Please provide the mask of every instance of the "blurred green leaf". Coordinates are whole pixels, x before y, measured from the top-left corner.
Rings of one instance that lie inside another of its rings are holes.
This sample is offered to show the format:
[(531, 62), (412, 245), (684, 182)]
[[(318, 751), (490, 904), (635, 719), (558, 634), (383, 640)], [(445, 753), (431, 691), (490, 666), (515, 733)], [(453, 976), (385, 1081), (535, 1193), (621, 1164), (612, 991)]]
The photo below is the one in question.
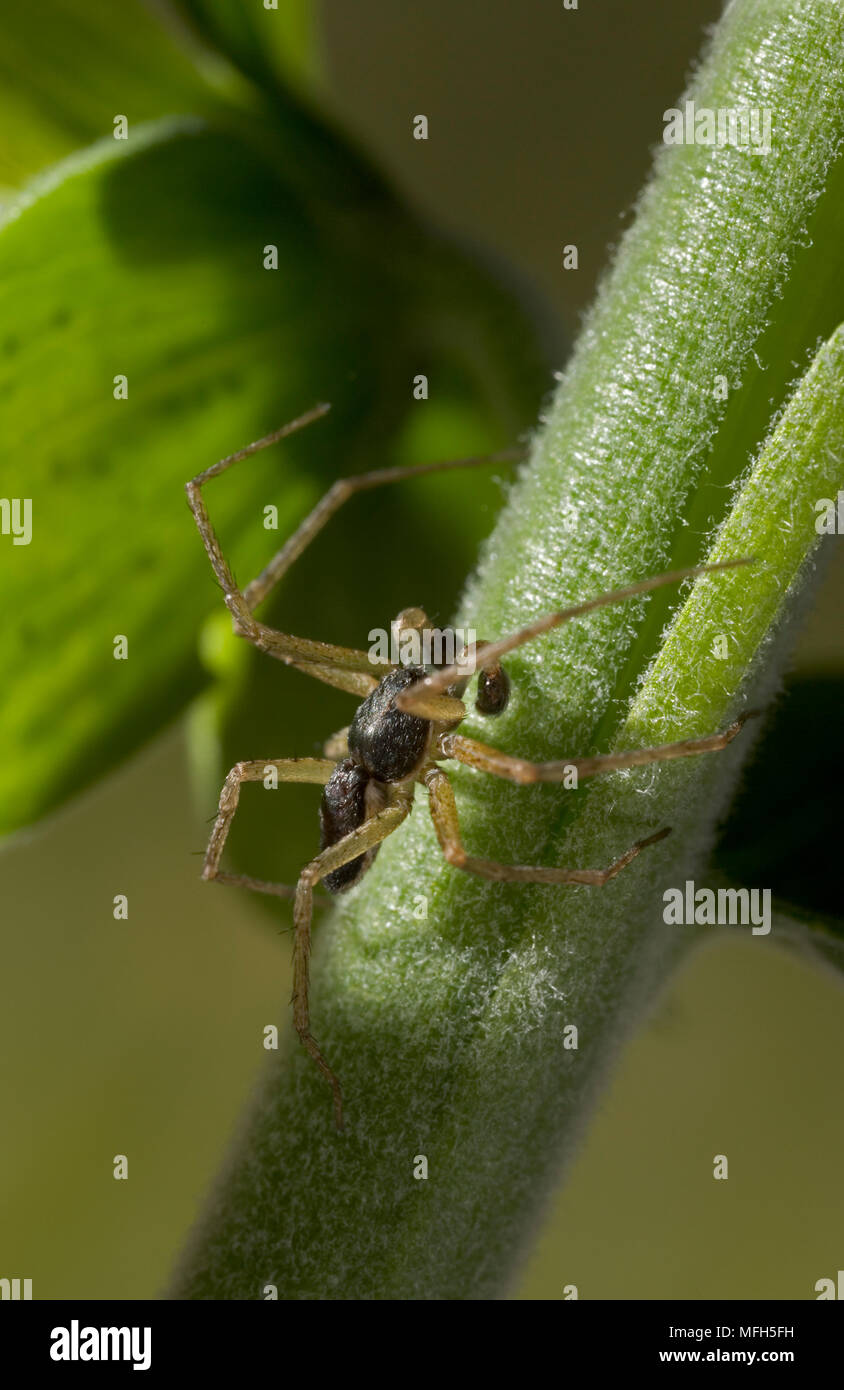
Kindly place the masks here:
[(318, 69), (315, 5), (310, 0), (275, 0), (275, 8), (266, 8), (261, 0), (171, 0), (170, 8), (193, 28), (202, 41), (228, 59), (259, 86), (274, 92), (279, 83), (298, 89), (311, 86)]
[[(432, 372), (440, 410), (458, 378), (463, 405), (475, 391), (474, 416), (523, 425), (534, 413), (541, 367), (533, 330), (509, 297), (448, 246), (416, 228), (368, 164), (287, 92), (284, 75), (303, 85), (313, 76), (314, 29), (308, 0), (293, 0), (278, 11), (226, 2), (141, 5), (90, 14), (66, 0), (52, 14), (53, 40), (42, 64), (34, 11), (16, 11), (0, 20), (0, 70), (8, 79), (0, 102), (10, 134), (0, 175), (11, 182), (93, 134), (105, 137), (7, 200), (0, 230), (0, 296), (6, 333), (0, 345), (0, 422), (13, 457), (4, 491), (34, 501), (37, 521), (33, 548), (5, 546), (0, 562), (15, 609), (1, 646), (14, 677), (5, 682), (1, 833), (30, 821), (100, 774), (173, 714), (204, 683), (193, 640), (215, 589), (183, 509), (180, 484), (206, 464), (328, 395), (336, 413), (315, 439), (291, 441), (279, 460), (253, 462), (236, 492), (217, 487), (213, 506), (235, 559), (254, 571), (271, 538), (255, 525), (270, 476), (289, 480), (277, 518), (286, 530), (337, 473), (327, 460), (343, 456), (346, 469), (369, 466), (372, 442), (382, 451), (402, 425), (415, 372)], [(107, 635), (131, 635), (129, 663), (104, 660)], [(128, 142), (107, 137), (117, 114), (128, 118)], [(119, 373), (130, 379), (128, 400), (116, 402), (111, 389)], [(277, 247), (278, 270), (263, 269), (264, 246)], [(190, 111), (146, 127), (144, 116)], [(405, 533), (423, 521), (402, 512)]]
[[(51, 0), (47, 12), (39, 5), (6, 5), (0, 16), (0, 189), (18, 187), (32, 174), (86, 144), (111, 134), (115, 115), (126, 115), (131, 126), (162, 117), (205, 111), (213, 95), (174, 31), (161, 23), (161, 15), (140, 0), (122, 0), (119, 5), (99, 4), (92, 7), (88, 0)], [(45, 23), (50, 29), (50, 43), (42, 41)]]
[[(461, 302), (480, 339), (500, 322), (529, 345), (531, 332), (517, 309), (451, 252), (423, 237), (368, 172), (314, 124), (291, 117), (292, 135), (279, 111), (271, 140), (191, 118), (132, 131), (128, 143), (107, 139), (39, 180), (8, 210), (0, 231), (0, 420), (10, 462), (4, 470), (4, 495), (33, 499), (32, 545), (0, 547), (0, 573), (11, 613), (0, 640), (6, 677), (0, 698), (2, 831), (24, 825), (103, 772), (176, 712), (204, 681), (195, 648), (199, 621), (220, 597), (184, 501), (182, 483), (199, 470), (325, 397), (335, 406), (327, 421), (243, 468), (211, 489), (208, 503), (237, 571), (248, 579), (266, 559), (274, 534), (263, 529), (263, 504), (277, 504), (279, 533), (289, 530), (339, 472), (369, 465), (375, 446), (382, 455), (412, 405), (411, 384), (421, 358), (442, 389), (456, 372), (465, 385), (488, 366), (488, 418), (525, 422), (537, 402), (538, 380), (529, 348), (511, 368), (503, 350), (459, 366), (460, 345), (430, 355), (423, 320), (432, 297), (461, 281), (450, 302)], [(313, 135), (321, 153), (348, 172), (339, 204), (306, 196), (298, 155)], [(129, 661), (114, 661), (111, 642), (118, 633), (129, 638)], [(278, 270), (264, 269), (264, 247), (278, 247)], [(411, 533), (424, 519), (405, 510), (400, 529)], [(128, 399), (114, 399), (115, 377), (128, 378)]]
[[(33, 499), (33, 539), (29, 546), (0, 546), (0, 570), (10, 618), (4, 624), (0, 801), (3, 830), (26, 822), (87, 781), (173, 714), (202, 681), (195, 650), (197, 627), (217, 592), (184, 500), (182, 482), (216, 458), (301, 411), (314, 397), (315, 385), (338, 405), (336, 421), (245, 469), (234, 491), (218, 483), (211, 504), (241, 574), (255, 569), (265, 550), (261, 506), (277, 502), (283, 527), (321, 490), (301, 461), (340, 452), (343, 437), (372, 406), (372, 395), (389, 375), (379, 344), (398, 333), (394, 312), (372, 281), (325, 256), (319, 236), (278, 178), (244, 145), (199, 124), (158, 125), (123, 148), (111, 139), (81, 160), (70, 161), (19, 203), (0, 234), (0, 418), (9, 462), (4, 469), (4, 494)], [(270, 240), (279, 246), (281, 270), (263, 270), (262, 249)], [(114, 634), (129, 636), (129, 661), (112, 659)], [(114, 377), (128, 377), (128, 400), (114, 399)]]

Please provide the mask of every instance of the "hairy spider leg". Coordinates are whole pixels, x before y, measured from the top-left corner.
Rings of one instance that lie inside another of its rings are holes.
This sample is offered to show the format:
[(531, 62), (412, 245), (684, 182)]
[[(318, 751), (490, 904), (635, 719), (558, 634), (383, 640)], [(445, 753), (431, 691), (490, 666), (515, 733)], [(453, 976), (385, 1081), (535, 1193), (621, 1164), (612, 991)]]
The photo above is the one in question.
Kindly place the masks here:
[(510, 449), (483, 456), (375, 470), (336, 481), (259, 575), (241, 592), (224, 557), (206, 509), (201, 490), (205, 483), (240, 461), (303, 428), (325, 415), (331, 407), (323, 402), (296, 419), (214, 464), (185, 484), (189, 504), (237, 632), (262, 651), (325, 682), (363, 698), (375, 688), (379, 678), (392, 669), (390, 663), (375, 660), (366, 652), (285, 634), (257, 621), (252, 614), (341, 505), (357, 492), (426, 473), (512, 461), (524, 456), (524, 450)]
[(392, 833), (408, 815), (412, 805), (412, 793), (398, 793), (394, 802), (368, 819), (337, 842), (320, 852), (301, 872), (296, 889), (294, 907), (294, 984), (293, 993), (294, 1025), (303, 1045), (332, 1087), (336, 1128), (344, 1129), (342, 1095), (339, 1080), (328, 1064), (310, 1031), (309, 1008), (309, 968), (313, 898), (313, 888), (325, 876), (378, 845)]
[(235, 631), (261, 650), (290, 665), (311, 664), (311, 675), (360, 696), (368, 694), (377, 682), (367, 653), (281, 633), (256, 620), (244, 593), (239, 588), (224, 556), (209, 517), (202, 494), (202, 486), (234, 464), (305, 427), (328, 412), (328, 405), (318, 405), (302, 416), (217, 462), (185, 484), (189, 504), (206, 551), (232, 617)]
[(275, 767), (281, 781), (326, 784), (336, 765), (329, 759), (296, 758), (254, 760), (236, 764), (227, 775), (221, 792), (218, 815), (209, 842), (202, 873), (204, 879), (242, 887), (267, 894), (294, 900), (294, 975), (293, 992), (294, 1026), (304, 1047), (333, 1088), (336, 1128), (343, 1129), (342, 1096), (338, 1079), (327, 1063), (310, 1031), (309, 1004), (309, 965), (314, 886), (328, 874), (379, 844), (402, 822), (411, 809), (412, 795), (400, 792), (393, 803), (366, 821), (335, 844), (322, 851), (302, 870), (296, 888), (243, 875), (220, 873), (219, 863), (237, 807), (242, 782), (263, 780), (267, 767)]
[[(300, 525), (263, 570), (244, 590), (244, 596), (251, 611), (261, 603), (274, 586), (343, 504), (356, 493), (431, 473), (484, 466), (515, 461), (525, 456), (525, 451), (517, 447), (489, 454), (466, 457), (459, 459), (377, 469), (336, 480)], [(384, 669), (389, 669), (388, 663), (383, 663)], [(323, 412), (328, 407), (317, 407)]]
[(206, 880), (242, 887), (291, 900), (295, 895), (295, 889), (289, 886), (258, 879), (249, 876), (224, 873), (219, 870), (220, 859), (238, 806), (242, 782), (263, 780), (268, 767), (276, 768), (281, 781), (289, 783), (299, 782), (326, 785), (336, 765), (332, 759), (298, 758), (253, 760), (240, 762), (231, 768), (225, 779), (220, 795), (218, 812), (206, 851), (201, 877)]
[(454, 791), (446, 773), (435, 765), (426, 772), (424, 780), (429, 792), (430, 811), (442, 852), (448, 863), (465, 871), (496, 882), (517, 882), (553, 885), (566, 884), (602, 886), (615, 877), (645, 848), (665, 838), (671, 831), (665, 828), (635, 843), (606, 869), (571, 869), (536, 866), (509, 865), (468, 855), (463, 845)]
[(698, 738), (687, 739), (643, 749), (539, 763), (512, 756), (476, 740), (456, 734), (443, 734), (438, 740), (439, 756), (455, 760), (495, 776), (520, 784), (561, 781), (574, 769), (580, 778), (665, 760), (694, 756), (723, 749), (737, 736), (747, 720), (760, 714), (759, 709), (745, 712), (722, 732)]

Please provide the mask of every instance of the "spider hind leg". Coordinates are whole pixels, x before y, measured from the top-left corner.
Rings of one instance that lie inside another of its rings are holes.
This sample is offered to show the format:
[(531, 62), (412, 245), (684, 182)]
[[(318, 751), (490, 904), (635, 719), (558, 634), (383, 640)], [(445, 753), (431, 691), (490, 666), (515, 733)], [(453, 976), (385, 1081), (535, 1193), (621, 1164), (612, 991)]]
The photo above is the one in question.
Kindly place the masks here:
[(444, 857), (452, 866), (495, 882), (516, 882), (552, 885), (575, 884), (600, 887), (614, 878), (644, 849), (664, 839), (671, 831), (666, 827), (652, 835), (636, 842), (606, 869), (569, 869), (540, 866), (510, 865), (469, 855), (463, 845), (454, 793), (447, 775), (438, 767), (432, 766), (424, 777), (428, 788), (430, 812)]

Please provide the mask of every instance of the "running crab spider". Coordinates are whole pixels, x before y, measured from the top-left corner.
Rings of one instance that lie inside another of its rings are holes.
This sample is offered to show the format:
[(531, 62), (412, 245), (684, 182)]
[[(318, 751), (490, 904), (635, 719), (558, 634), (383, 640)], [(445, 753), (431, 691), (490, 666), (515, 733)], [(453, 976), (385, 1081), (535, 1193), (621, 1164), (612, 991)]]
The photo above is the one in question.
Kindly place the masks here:
[[(239, 590), (209, 519), (201, 488), (229, 467), (319, 419), (330, 408), (323, 404), (213, 465), (185, 484), (189, 504), (237, 634), (273, 657), (362, 700), (350, 725), (327, 741), (324, 758), (260, 759), (236, 763), (225, 779), (201, 877), (294, 900), (294, 1025), (302, 1044), (332, 1087), (336, 1128), (344, 1128), (341, 1086), (309, 1029), (309, 965), (314, 887), (320, 882), (334, 895), (355, 885), (371, 865), (380, 846), (410, 813), (416, 783), (428, 789), (430, 810), (442, 852), (450, 865), (493, 881), (602, 886), (622, 871), (643, 849), (667, 836), (669, 827), (636, 842), (608, 867), (572, 869), (504, 864), (470, 855), (463, 846), (453, 789), (439, 762), (452, 759), (519, 784), (560, 781), (575, 768), (579, 777), (722, 749), (733, 740), (752, 711), (744, 714), (721, 733), (640, 750), (534, 764), (457, 733), (467, 711), (462, 698), (474, 670), (479, 675), (475, 709), (484, 716), (500, 715), (509, 700), (509, 680), (499, 658), (572, 618), (702, 573), (750, 562), (743, 559), (667, 572), (545, 616), (504, 638), (463, 648), (454, 662), (427, 667), (375, 659), (367, 652), (285, 634), (257, 621), (253, 613), (338, 508), (353, 493), (427, 472), (508, 461), (523, 456), (519, 449), (468, 459), (378, 470), (337, 481), (258, 576)], [(279, 781), (323, 784), (320, 852), (302, 869), (296, 888), (220, 870), (220, 861), (244, 782), (262, 780), (269, 766), (277, 770)], [(429, 631), (429, 620), (422, 609), (410, 608), (399, 614), (393, 625), (394, 636)]]

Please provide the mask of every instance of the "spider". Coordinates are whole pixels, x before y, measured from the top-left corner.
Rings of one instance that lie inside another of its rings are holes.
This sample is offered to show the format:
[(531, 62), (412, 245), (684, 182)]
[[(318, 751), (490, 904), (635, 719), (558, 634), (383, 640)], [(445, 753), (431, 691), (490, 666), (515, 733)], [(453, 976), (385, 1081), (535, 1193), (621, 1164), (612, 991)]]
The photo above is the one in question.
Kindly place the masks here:
[[(346, 892), (364, 876), (383, 842), (410, 814), (416, 783), (427, 788), (431, 815), (444, 857), (454, 867), (496, 882), (603, 885), (618, 875), (642, 850), (667, 836), (669, 827), (638, 841), (605, 869), (508, 865), (472, 856), (463, 846), (453, 788), (439, 762), (451, 759), (518, 784), (560, 781), (575, 768), (578, 778), (663, 760), (717, 751), (731, 742), (754, 711), (745, 712), (723, 732), (646, 749), (537, 763), (506, 753), (456, 732), (468, 712), (462, 698), (474, 669), (479, 677), (474, 708), (482, 715), (494, 717), (506, 709), (510, 682), (499, 658), (574, 617), (708, 571), (751, 562), (743, 559), (682, 569), (652, 577), (542, 617), (498, 641), (472, 643), (450, 664), (412, 665), (374, 659), (371, 653), (286, 634), (264, 625), (252, 614), (334, 513), (353, 493), (429, 472), (508, 461), (524, 456), (519, 449), (473, 458), (376, 470), (336, 481), (261, 573), (241, 591), (225, 559), (202, 498), (202, 486), (236, 463), (307, 426), (325, 414), (330, 407), (324, 403), (204, 470), (185, 485), (190, 507), (237, 634), (280, 661), (361, 699), (351, 724), (326, 741), (324, 758), (302, 757), (241, 761), (227, 773), (204, 860), (202, 878), (294, 900), (293, 1015), (300, 1041), (332, 1088), (336, 1128), (344, 1128), (341, 1086), (309, 1029), (309, 965), (314, 887), (321, 881), (331, 895)], [(268, 766), (276, 769), (280, 781), (322, 784), (320, 852), (302, 869), (296, 887), (220, 871), (220, 861), (244, 782), (263, 780)], [(431, 631), (423, 609), (408, 608), (393, 621), (393, 636)]]

